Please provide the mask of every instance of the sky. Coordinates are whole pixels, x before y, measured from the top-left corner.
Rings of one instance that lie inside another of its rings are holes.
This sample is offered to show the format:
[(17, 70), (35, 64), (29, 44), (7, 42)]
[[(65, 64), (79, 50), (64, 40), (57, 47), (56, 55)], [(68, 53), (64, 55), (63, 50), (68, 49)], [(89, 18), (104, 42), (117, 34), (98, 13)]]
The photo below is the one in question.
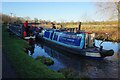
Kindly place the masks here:
[(112, 2), (117, 1), (118, 2), (120, 0), (2, 0), (2, 2)]
[(14, 16), (21, 17), (27, 17), (27, 16), (31, 18), (32, 19), (37, 18), (39, 19), (53, 21), (61, 22), (80, 21), (102, 21), (106, 19), (105, 16), (103, 19), (102, 17), (104, 16), (97, 15), (96, 12), (97, 10), (95, 2), (3, 2), (2, 5), (2, 13), (9, 15), (11, 14), (9, 13), (13, 13)]

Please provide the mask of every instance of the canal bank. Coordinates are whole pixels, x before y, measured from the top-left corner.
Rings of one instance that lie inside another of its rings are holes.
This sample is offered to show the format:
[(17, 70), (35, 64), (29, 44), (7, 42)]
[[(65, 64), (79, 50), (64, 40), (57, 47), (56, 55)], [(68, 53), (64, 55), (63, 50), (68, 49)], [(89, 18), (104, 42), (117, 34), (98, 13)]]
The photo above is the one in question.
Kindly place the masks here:
[(3, 26), (2, 31), (2, 43), (3, 43), (2, 45), (3, 49), (8, 57), (10, 61), (18, 76), (18, 78), (64, 78), (64, 74), (63, 76), (62, 74), (49, 69), (48, 68), (47, 66), (43, 64), (38, 61), (36, 61), (25, 53), (24, 51), (24, 47), (29, 45), (27, 43), (25, 40), (20, 39), (16, 37), (10, 36), (6, 29), (6, 26)]
[(35, 44), (35, 48), (34, 50), (35, 52), (31, 55), (34, 59), (38, 57), (38, 56), (42, 56), (51, 58), (54, 62), (54, 64), (50, 66), (47, 66), (51, 69), (55, 71), (61, 71), (61, 70), (66, 72), (67, 73), (66, 71), (73, 71), (77, 77), (83, 76), (89, 78), (113, 78), (117, 79), (118, 77), (118, 59), (111, 57), (110, 58), (112, 59), (106, 58), (102, 60), (95, 60), (87, 58), (80, 57), (79, 55), (75, 55), (68, 53), (64, 51), (62, 51), (51, 46), (46, 44), (40, 43), (37, 44)]

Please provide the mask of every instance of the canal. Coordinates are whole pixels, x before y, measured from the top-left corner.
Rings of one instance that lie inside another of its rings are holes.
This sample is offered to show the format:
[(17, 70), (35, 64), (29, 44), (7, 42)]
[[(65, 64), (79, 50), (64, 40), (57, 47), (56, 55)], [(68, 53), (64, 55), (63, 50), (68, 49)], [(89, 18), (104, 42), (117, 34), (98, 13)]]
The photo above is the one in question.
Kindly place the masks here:
[[(67, 53), (49, 46), (49, 45), (41, 43), (39, 43), (35, 44), (35, 46), (34, 53), (31, 55), (29, 56), (32, 56), (34, 59), (38, 57), (38, 56), (42, 56), (51, 58), (54, 62), (54, 64), (50, 66), (47, 67), (55, 71), (57, 71), (64, 68), (66, 69), (70, 69), (74, 71), (77, 74), (75, 75), (82, 76), (86, 76), (90, 78), (117, 78), (118, 76), (118, 58), (114, 57), (114, 58), (112, 57), (106, 58), (102, 60), (97, 60), (93, 59), (83, 58), (77, 55)], [(97, 41), (96, 43), (98, 43)]]

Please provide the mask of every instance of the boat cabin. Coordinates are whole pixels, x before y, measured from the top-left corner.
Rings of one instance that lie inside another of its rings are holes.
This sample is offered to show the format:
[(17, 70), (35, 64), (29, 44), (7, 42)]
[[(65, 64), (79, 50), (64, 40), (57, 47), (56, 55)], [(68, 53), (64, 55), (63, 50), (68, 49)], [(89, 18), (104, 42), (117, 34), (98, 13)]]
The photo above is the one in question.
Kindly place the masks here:
[(79, 47), (81, 49), (85, 48), (92, 47), (94, 46), (94, 42), (95, 34), (93, 33), (88, 33), (84, 31), (82, 31), (78, 33), (66, 32), (64, 30), (64, 32), (54, 29), (53, 30), (49, 29), (51, 30), (47, 30), (44, 32), (44, 36), (43, 37), (48, 39), (54, 41), (64, 44), (72, 46)]

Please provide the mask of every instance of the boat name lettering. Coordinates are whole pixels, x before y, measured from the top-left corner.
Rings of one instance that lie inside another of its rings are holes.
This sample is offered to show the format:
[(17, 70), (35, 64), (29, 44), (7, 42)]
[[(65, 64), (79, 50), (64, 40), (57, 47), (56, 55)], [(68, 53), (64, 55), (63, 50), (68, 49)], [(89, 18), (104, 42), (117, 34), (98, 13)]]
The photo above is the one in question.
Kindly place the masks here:
[(81, 39), (81, 36), (72, 35), (64, 34), (60, 36), (62, 36), (63, 37), (76, 39)]

